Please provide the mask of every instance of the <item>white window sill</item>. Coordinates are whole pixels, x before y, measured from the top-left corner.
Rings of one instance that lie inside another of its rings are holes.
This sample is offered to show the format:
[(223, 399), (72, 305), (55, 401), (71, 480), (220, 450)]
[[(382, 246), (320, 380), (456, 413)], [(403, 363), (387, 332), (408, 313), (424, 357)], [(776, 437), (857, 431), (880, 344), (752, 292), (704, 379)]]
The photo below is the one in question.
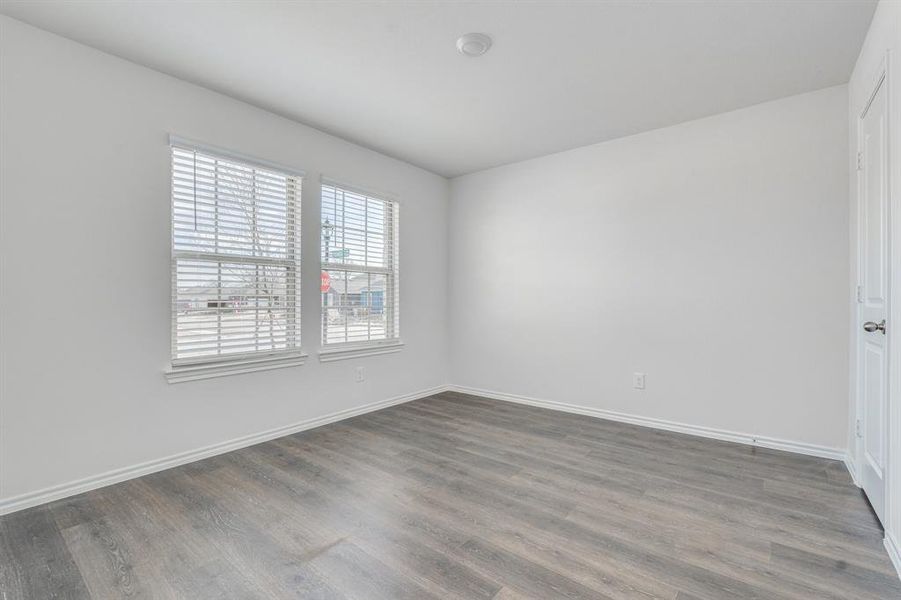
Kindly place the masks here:
[(399, 340), (392, 340), (391, 342), (371, 344), (348, 344), (322, 348), (319, 352), (319, 358), (320, 362), (329, 362), (341, 360), (399, 352), (404, 346), (403, 342)]
[(273, 355), (263, 357), (247, 358), (186, 365), (174, 365), (164, 372), (169, 384), (261, 371), (303, 365), (308, 354), (300, 353)]

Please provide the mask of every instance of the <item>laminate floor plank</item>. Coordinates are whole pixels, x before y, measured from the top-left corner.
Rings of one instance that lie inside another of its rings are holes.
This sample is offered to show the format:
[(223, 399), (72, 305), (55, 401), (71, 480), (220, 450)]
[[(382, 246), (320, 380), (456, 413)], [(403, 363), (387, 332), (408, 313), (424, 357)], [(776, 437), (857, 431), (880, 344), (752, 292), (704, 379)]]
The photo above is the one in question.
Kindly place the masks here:
[(4, 540), (2, 546), (4, 550), (3, 562), (7, 565), (3, 570), (11, 573), (4, 577), (4, 584), (17, 585), (11, 589), (2, 589), (2, 594), (11, 598), (81, 599), (90, 597), (90, 593), (78, 568), (72, 559), (48, 505), (20, 512), (0, 518), (0, 535)]
[(900, 600), (901, 583), (882, 545), (883, 530), (842, 463), (449, 392), (353, 418), (19, 512), (0, 517), (0, 599), (95, 598), (248, 599), (252, 598), (505, 600), (585, 598), (623, 600)]
[[(710, 593), (715, 597), (720, 594), (735, 592), (739, 594), (728, 597), (755, 598), (782, 598), (786, 596), (769, 593), (748, 584), (684, 562), (668, 548), (659, 551), (650, 549), (637, 538), (621, 539), (607, 532), (598, 532), (534, 507), (519, 502), (493, 490), (483, 490), (479, 493), (455, 494), (450, 497), (438, 491), (430, 492), (433, 510), (455, 516), (458, 521), (475, 523), (493, 540), (515, 546), (523, 541), (544, 546), (546, 555), (568, 548), (578, 555), (592, 557), (595, 570), (606, 569), (620, 577), (636, 574), (647, 585), (681, 587)], [(672, 597), (658, 594), (646, 594), (651, 597)], [(523, 589), (514, 583), (508, 583), (518, 590)]]
[(130, 551), (120, 538), (118, 531), (103, 516), (96, 519), (60, 530), (66, 546), (93, 597), (150, 598), (144, 586), (144, 579), (138, 576)]

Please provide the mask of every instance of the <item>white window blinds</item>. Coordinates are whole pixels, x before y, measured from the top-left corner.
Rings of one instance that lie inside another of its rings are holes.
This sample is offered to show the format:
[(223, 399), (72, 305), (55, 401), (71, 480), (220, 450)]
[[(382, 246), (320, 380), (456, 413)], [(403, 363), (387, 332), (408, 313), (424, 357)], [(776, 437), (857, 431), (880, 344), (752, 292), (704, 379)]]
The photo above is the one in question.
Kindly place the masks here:
[(399, 339), (398, 244), (399, 205), (391, 200), (376, 197), (324, 181), (321, 192), (321, 294), (322, 340), (324, 346), (340, 344), (379, 344)]
[(299, 352), (300, 201), (301, 176), (173, 142), (172, 149), (172, 365)]

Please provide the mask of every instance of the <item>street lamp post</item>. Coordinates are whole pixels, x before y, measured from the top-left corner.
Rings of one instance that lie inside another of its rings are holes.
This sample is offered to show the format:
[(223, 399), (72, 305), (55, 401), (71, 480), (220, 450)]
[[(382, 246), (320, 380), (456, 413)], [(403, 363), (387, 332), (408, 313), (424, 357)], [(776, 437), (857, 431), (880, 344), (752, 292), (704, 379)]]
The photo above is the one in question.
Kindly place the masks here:
[(322, 225), (324, 241), (324, 257), (326, 262), (328, 262), (330, 257), (330, 247), (329, 249), (330, 243), (331, 234), (335, 227), (333, 224), (332, 225), (327, 217)]
[[(329, 220), (327, 216), (322, 225), (324, 248), (324, 262), (330, 262), (330, 241), (332, 233), (335, 227)], [(325, 296), (325, 300), (324, 304), (328, 306), (328, 292), (322, 292)]]

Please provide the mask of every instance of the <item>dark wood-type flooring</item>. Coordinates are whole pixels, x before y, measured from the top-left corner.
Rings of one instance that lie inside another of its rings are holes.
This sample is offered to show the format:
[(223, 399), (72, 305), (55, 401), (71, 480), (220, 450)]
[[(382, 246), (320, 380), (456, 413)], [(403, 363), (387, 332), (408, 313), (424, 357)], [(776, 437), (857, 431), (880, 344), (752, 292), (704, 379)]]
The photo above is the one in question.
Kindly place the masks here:
[(841, 463), (660, 431), (452, 393), (445, 393), (0, 517), (0, 599), (101, 598), (205, 598), (516, 599), (612, 598), (619, 599), (721, 600), (733, 598), (838, 600), (899, 599), (901, 586), (882, 545), (883, 532)]

